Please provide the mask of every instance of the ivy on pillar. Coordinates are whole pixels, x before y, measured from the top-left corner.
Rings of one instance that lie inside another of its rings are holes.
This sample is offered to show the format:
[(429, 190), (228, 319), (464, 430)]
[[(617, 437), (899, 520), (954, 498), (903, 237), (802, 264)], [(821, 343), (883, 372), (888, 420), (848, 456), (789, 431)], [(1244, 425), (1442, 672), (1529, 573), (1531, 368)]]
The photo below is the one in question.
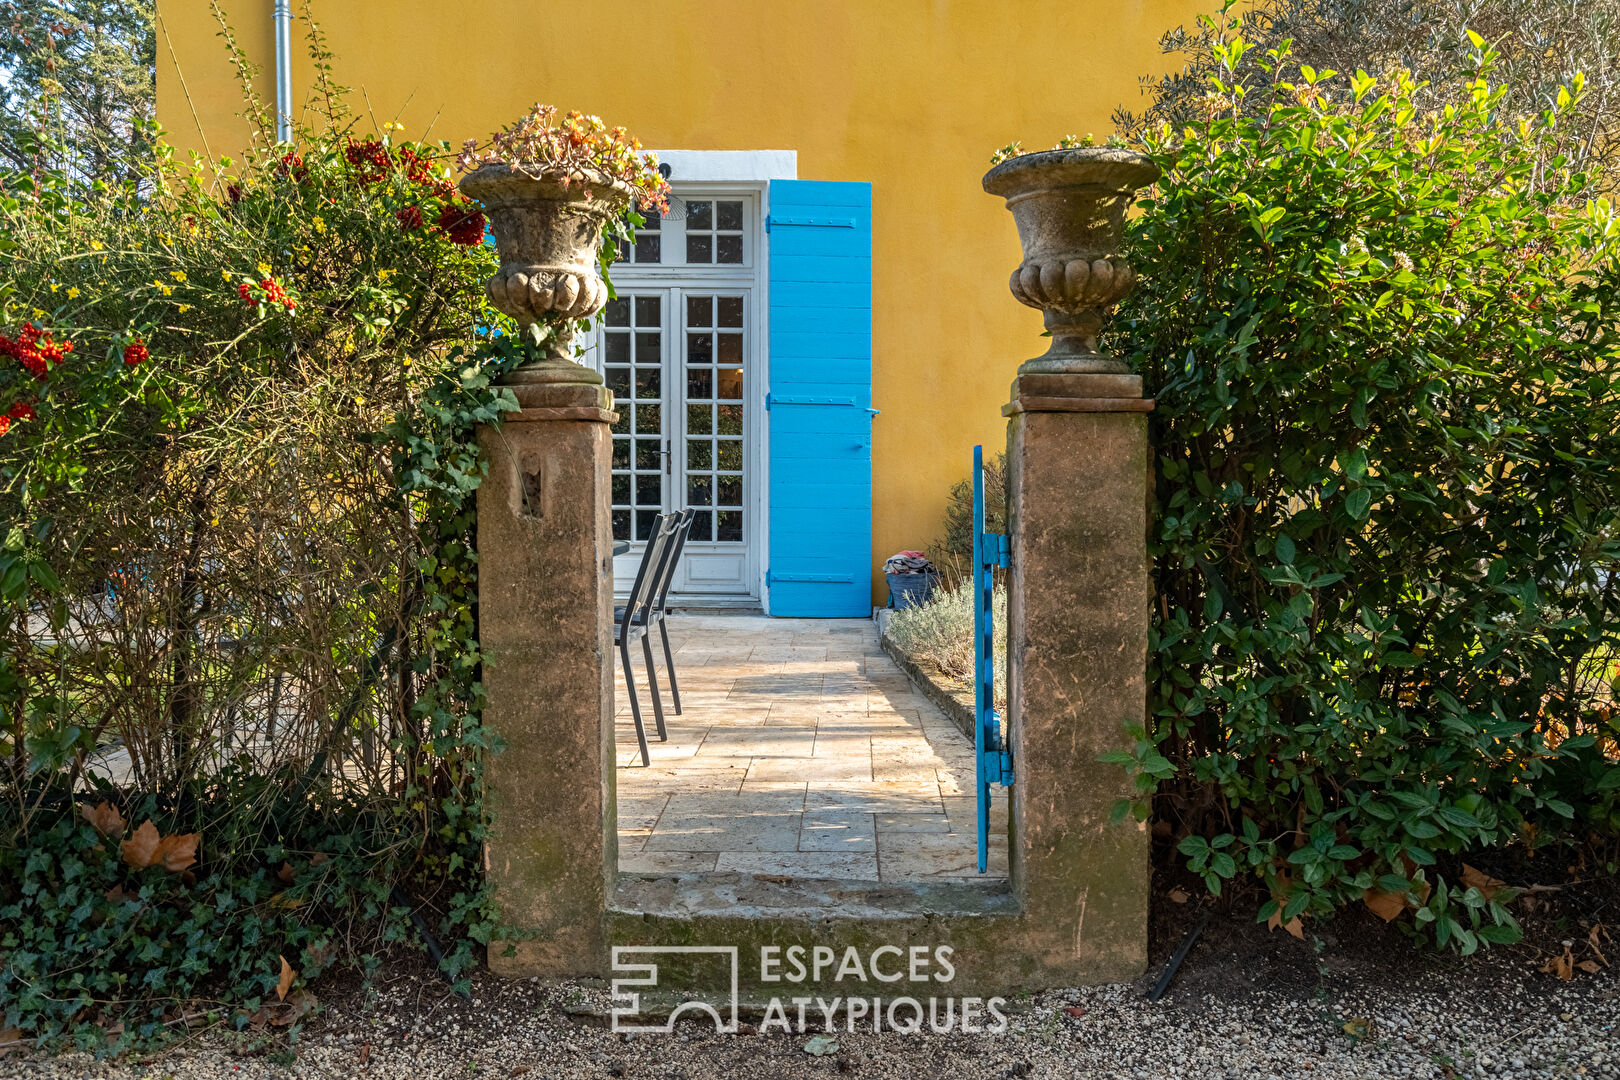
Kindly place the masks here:
[(517, 321), (534, 358), (502, 378), (521, 408), (478, 435), (489, 471), (478, 491), (479, 629), (484, 657), (485, 723), (504, 745), (487, 766), (493, 818), (487, 852), (488, 874), (504, 924), (523, 933), (512, 956), (492, 946), (489, 965), (503, 975), (561, 977), (602, 973), (606, 951), (605, 915), (618, 859), (614, 803), (612, 550), (610, 491), (612, 400), (599, 374), (571, 360), (574, 328), (601, 310), (608, 292), (597, 266), (603, 226), (629, 204), (630, 188), (604, 177), (586, 189), (542, 172), (489, 163), (462, 179), (462, 191), (483, 202), (502, 262), (487, 290), (494, 304)]

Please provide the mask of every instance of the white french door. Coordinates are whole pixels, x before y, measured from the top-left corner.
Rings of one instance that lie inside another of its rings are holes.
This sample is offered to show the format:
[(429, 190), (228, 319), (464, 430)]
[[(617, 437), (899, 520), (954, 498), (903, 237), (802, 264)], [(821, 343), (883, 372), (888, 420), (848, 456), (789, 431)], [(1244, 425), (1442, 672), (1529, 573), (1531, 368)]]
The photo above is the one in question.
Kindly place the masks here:
[(630, 550), (615, 560), (616, 592), (628, 592), (658, 513), (693, 510), (691, 532), (671, 588), (674, 595), (759, 599), (762, 470), (758, 467), (764, 393), (758, 271), (759, 193), (719, 184), (678, 189), (668, 215), (648, 214), (634, 244), (611, 269), (618, 295), (607, 306), (591, 352), (615, 398), (619, 419), (613, 430), (612, 523), (615, 540), (629, 541)]
[(756, 493), (750, 452), (756, 418), (752, 415), (753, 289), (720, 286), (624, 286), (605, 311), (597, 353), (619, 417), (613, 428), (612, 482), (612, 526), (615, 539), (631, 542), (630, 551), (615, 561), (615, 577), (619, 592), (628, 590), (658, 514), (693, 509), (691, 532), (671, 591), (680, 594), (743, 597), (755, 594)]

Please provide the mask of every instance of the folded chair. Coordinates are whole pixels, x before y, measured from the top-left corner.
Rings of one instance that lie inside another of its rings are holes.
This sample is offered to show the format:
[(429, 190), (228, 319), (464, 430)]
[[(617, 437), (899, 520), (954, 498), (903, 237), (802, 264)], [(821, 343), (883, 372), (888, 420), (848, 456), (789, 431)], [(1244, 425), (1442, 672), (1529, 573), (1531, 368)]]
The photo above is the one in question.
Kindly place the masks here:
[(673, 701), (673, 710), (676, 715), (682, 714), (678, 685), (666, 621), (668, 596), (683, 548), (689, 534), (696, 510), (689, 508), (678, 514), (673, 538), (667, 552), (659, 589), (648, 619), (657, 623), (662, 642)]
[(652, 619), (652, 609), (659, 596), (664, 566), (675, 537), (680, 514), (658, 515), (643, 551), (643, 556), (625, 605), (615, 608), (615, 644), (619, 650), (643, 765), (650, 766), (650, 756), (637, 693), (634, 683), (630, 650), (631, 643), (638, 639), (642, 642), (659, 740), (668, 740), (654, 666), (653, 654), (648, 633)]

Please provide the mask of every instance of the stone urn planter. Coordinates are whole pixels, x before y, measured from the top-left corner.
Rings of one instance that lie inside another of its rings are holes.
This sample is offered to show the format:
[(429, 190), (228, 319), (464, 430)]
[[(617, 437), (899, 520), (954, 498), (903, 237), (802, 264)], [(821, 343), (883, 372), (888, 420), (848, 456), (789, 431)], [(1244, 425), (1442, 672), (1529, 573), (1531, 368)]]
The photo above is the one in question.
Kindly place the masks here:
[(500, 260), (500, 268), (485, 287), (492, 304), (525, 329), (536, 322), (553, 322), (555, 329), (546, 358), (520, 366), (501, 380), (505, 384), (602, 383), (601, 375), (573, 361), (576, 322), (594, 316), (607, 302), (607, 288), (598, 261), (605, 224), (625, 211), (634, 193), (627, 185), (601, 174), (573, 174), (566, 186), (561, 175), (535, 168), (535, 174), (503, 164), (484, 164), (461, 179), (460, 191), (483, 205), (490, 222)]
[(1025, 259), (1009, 280), (1012, 293), (1021, 303), (1043, 310), (1052, 341), (1047, 353), (1020, 366), (1020, 374), (1126, 373), (1127, 366), (1098, 352), (1097, 341), (1109, 308), (1127, 295), (1135, 281), (1135, 272), (1119, 253), (1125, 214), (1138, 189), (1157, 179), (1159, 170), (1149, 157), (1129, 150), (1102, 147), (1052, 150), (1022, 155), (1005, 160), (986, 173), (982, 185), (988, 193), (1004, 197), (1016, 223)]

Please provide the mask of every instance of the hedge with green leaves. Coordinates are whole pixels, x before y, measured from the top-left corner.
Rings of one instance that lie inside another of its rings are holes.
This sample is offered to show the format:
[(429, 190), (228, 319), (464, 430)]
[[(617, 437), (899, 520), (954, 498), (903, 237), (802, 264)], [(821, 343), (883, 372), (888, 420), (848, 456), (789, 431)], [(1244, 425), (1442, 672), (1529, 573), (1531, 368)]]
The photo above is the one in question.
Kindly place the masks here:
[(1316, 72), (1275, 51), (1257, 57), (1227, 24), (1211, 23), (1218, 70), (1199, 122), (1145, 138), (1164, 175), (1129, 226), (1130, 254), (1143, 280), (1115, 317), (1109, 347), (1146, 376), (1156, 463), (1150, 725), (1120, 760), (1133, 768), (1144, 817), (1153, 792), (1188, 864), (1216, 893), (1235, 878), (1261, 885), (1260, 919), (1320, 918), (1355, 902), (1464, 952), (1518, 936), (1503, 891), (1464, 861), (1483, 849), (1583, 841), (1620, 833), (1620, 748), (1614, 708), (1620, 628), (1620, 282), (1614, 257), (1620, 222), (1559, 153), (1559, 123), (1581, 90), (1577, 82), (1540, 116), (1505, 116), (1485, 45), (1474, 37), (1477, 77), (1441, 109), (1421, 113), (1406, 75)]

